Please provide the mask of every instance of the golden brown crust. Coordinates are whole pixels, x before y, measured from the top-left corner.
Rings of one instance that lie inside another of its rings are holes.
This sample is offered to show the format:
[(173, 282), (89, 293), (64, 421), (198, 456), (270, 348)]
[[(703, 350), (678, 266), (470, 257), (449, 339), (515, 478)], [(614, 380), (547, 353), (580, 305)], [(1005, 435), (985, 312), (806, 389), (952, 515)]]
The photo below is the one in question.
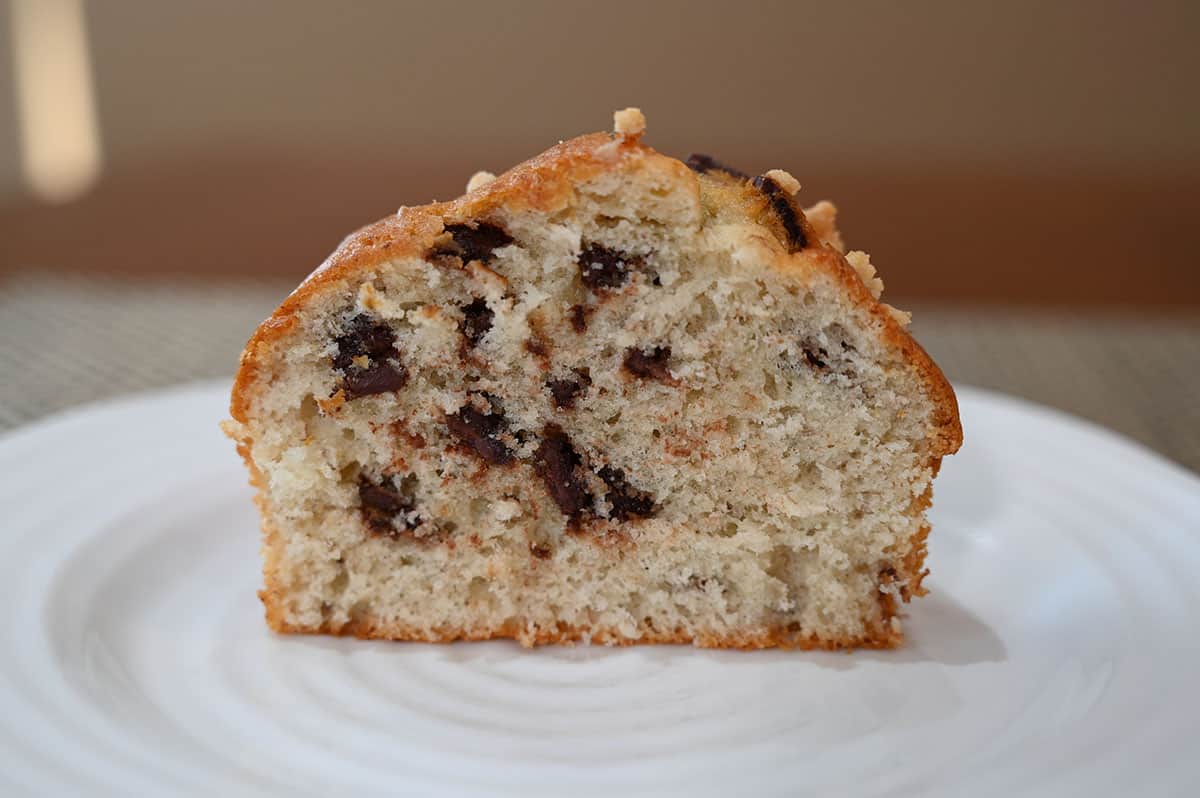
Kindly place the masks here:
[[(914, 596), (923, 596), (928, 592), (921, 584), (930, 571), (923, 566), (927, 553), (927, 539), (932, 527), (926, 522), (909, 540), (908, 550), (902, 553), (900, 564), (900, 575), (905, 581), (900, 594), (906, 603)], [(923, 494), (915, 499), (907, 511), (909, 515), (915, 517), (925, 512), (932, 504), (933, 487), (931, 482)], [(932, 472), (935, 476), (940, 466), (941, 458), (934, 458), (931, 467)]]
[(512, 620), (499, 626), (421, 628), (364, 617), (339, 625), (327, 622), (311, 628), (287, 623), (275, 593), (267, 588), (259, 594), (266, 607), (267, 624), (276, 632), (287, 634), (318, 634), (373, 639), (443, 643), (500, 639), (513, 639), (528, 647), (551, 644), (588, 643), (615, 646), (627, 646), (641, 644), (691, 644), (701, 648), (738, 649), (743, 650), (773, 648), (809, 650), (878, 649), (898, 648), (904, 642), (903, 634), (891, 626), (891, 619), (896, 616), (894, 603), (880, 602), (884, 608), (883, 623), (869, 635), (858, 638), (821, 639), (802, 636), (781, 627), (771, 627), (724, 634), (712, 633), (693, 636), (680, 629), (665, 631), (648, 630), (637, 639), (625, 637), (618, 629), (607, 627), (582, 627), (559, 623), (554, 628), (540, 627), (527, 628)]
[[(422, 258), (446, 224), (486, 218), (499, 207), (509, 212), (528, 209), (552, 212), (570, 205), (576, 185), (631, 155), (659, 158), (687, 174), (686, 166), (641, 144), (638, 137), (593, 133), (564, 142), (452, 201), (405, 209), (353, 233), (302, 283), (256, 331), (245, 348), (231, 397), (231, 416), (245, 423), (255, 389), (271, 380), (265, 373), (272, 348), (294, 328), (299, 312), (312, 297), (398, 258)], [(286, 623), (276, 562), (281, 554), (277, 532), (271, 527), (264, 482), (249, 454), (250, 441), (238, 439), (238, 450), (249, 468), (264, 521), (265, 588), (261, 593), (270, 627), (280, 632), (324, 633), (374, 638), (438, 641), (516, 638), (526, 645), (584, 641), (624, 645), (637, 642), (686, 643), (718, 648), (891, 648), (899, 645), (904, 638), (892, 621), (898, 610), (890, 595), (881, 599), (882, 624), (863, 639), (814, 640), (778, 628), (692, 638), (680, 631), (653, 631), (633, 641), (613, 629), (568, 627), (529, 630), (512, 623), (495, 628), (451, 628), (429, 631), (364, 619), (339, 627), (300, 628)], [(841, 252), (820, 240), (819, 232), (796, 207), (797, 222), (808, 239), (808, 246), (790, 254), (781, 246), (775, 265), (804, 281), (822, 275), (836, 279), (854, 304), (872, 318), (882, 340), (896, 352), (900, 361), (917, 374), (935, 409), (929, 455), (935, 474), (942, 456), (954, 453), (961, 445), (962, 433), (955, 393), (939, 368), (899, 322), (888, 307), (876, 300)], [(710, 188), (704, 204), (719, 203), (763, 225), (779, 238), (783, 235), (764, 195), (745, 181), (716, 173), (702, 178)], [(907, 551), (897, 551), (897, 577), (906, 581), (900, 597), (923, 594), (926, 525), (908, 541)], [(930, 493), (915, 501), (911, 512), (918, 515), (929, 505)]]

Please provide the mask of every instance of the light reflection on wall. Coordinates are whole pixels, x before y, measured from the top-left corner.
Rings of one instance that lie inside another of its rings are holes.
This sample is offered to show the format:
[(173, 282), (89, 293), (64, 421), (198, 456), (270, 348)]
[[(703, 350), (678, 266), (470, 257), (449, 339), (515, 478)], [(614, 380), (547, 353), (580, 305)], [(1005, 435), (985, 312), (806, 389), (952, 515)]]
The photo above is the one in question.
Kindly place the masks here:
[(14, 65), (22, 166), (28, 186), (36, 197), (46, 202), (66, 202), (86, 192), (97, 181), (101, 168), (101, 151), (82, 0), (11, 0)]

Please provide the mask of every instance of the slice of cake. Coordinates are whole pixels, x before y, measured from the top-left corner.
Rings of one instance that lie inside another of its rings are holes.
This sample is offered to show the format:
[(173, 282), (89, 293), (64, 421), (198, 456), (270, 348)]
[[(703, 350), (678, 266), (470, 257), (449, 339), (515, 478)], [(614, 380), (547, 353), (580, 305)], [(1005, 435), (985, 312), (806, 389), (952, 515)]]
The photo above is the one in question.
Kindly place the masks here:
[(569, 140), (498, 177), (480, 173), (458, 200), (405, 209), (352, 235), (259, 327), (243, 353), (227, 428), (249, 468), (263, 518), (266, 622), (275, 630), (428, 641), (512, 637), (527, 645), (558, 642), (688, 642), (711, 647), (892, 647), (902, 642), (898, 604), (921, 592), (932, 481), (941, 460), (962, 441), (955, 396), (941, 372), (905, 330), (908, 316), (879, 301), (882, 285), (865, 253), (844, 251), (828, 202), (802, 212), (795, 199), (798, 183), (782, 170), (751, 177), (703, 155), (677, 161), (642, 145), (643, 114), (631, 108), (616, 114), (616, 130)]

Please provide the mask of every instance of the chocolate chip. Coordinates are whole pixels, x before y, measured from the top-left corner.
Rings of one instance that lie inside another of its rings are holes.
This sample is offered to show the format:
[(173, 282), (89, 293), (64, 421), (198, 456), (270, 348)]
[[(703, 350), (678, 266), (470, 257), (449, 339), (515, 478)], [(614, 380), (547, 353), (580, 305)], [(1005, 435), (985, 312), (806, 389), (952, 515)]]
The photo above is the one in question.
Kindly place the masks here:
[(559, 409), (569, 409), (573, 408), (577, 397), (591, 385), (591, 380), (587, 371), (583, 369), (574, 370), (575, 378), (566, 378), (549, 380), (546, 384), (551, 393), (555, 407)]
[(537, 357), (545, 359), (549, 357), (549, 344), (543, 339), (539, 337), (533, 337), (526, 340), (523, 345), (525, 351)]
[(552, 549), (546, 544), (537, 543), (537, 544), (530, 544), (530, 551), (533, 556), (539, 559), (550, 559), (553, 554)]
[(623, 363), (624, 368), (631, 373), (641, 378), (663, 381), (669, 381), (671, 377), (668, 367), (671, 351), (670, 347), (656, 346), (649, 350), (643, 350), (635, 347), (627, 348)]
[(828, 354), (825, 349), (817, 347), (815, 350), (805, 347), (803, 351), (804, 358), (810, 366), (819, 371), (828, 371), (829, 367), (827, 362)]
[(395, 335), (390, 326), (383, 322), (361, 314), (350, 321), (346, 332), (337, 338), (338, 353), (332, 359), (333, 366), (342, 372), (340, 386), (349, 399), (398, 390), (404, 386), (407, 380), (407, 373), (394, 346)]
[(597, 473), (609, 489), (606, 498), (611, 507), (609, 517), (616, 520), (625, 521), (632, 517), (641, 518), (651, 517), (654, 513), (654, 500), (650, 494), (636, 489), (628, 483), (623, 470), (605, 466)]
[(577, 259), (583, 283), (594, 291), (619, 287), (628, 282), (631, 270), (642, 265), (642, 258), (596, 243), (592, 243), (584, 247)]
[(586, 332), (588, 322), (587, 318), (590, 310), (587, 306), (580, 304), (576, 304), (570, 308), (570, 323), (575, 332), (579, 334)]
[(407, 383), (407, 372), (404, 367), (387, 362), (374, 364), (361, 372), (354, 370), (348, 371), (341, 383), (348, 399), (397, 391)]
[(489, 413), (482, 412), (470, 403), (466, 404), (455, 414), (446, 416), (446, 425), (451, 434), (463, 445), (490, 464), (503, 465), (513, 461), (513, 456), (505, 443), (496, 436), (508, 432), (508, 425), (494, 398), (484, 394), (478, 394), (486, 399), (489, 405)]
[(584, 513), (592, 508), (593, 499), (580, 475), (582, 461), (565, 432), (557, 424), (547, 424), (542, 431), (542, 439), (534, 455), (534, 469), (545, 485), (551, 497), (562, 513), (573, 521), (577, 521)]
[(479, 261), (486, 264), (493, 258), (494, 250), (513, 243), (512, 237), (504, 230), (498, 226), (487, 222), (470, 223), (445, 225), (444, 230), (451, 235), (451, 240), (435, 247), (431, 252), (430, 256), (458, 256), (464, 264), (474, 261)]
[(338, 352), (333, 359), (334, 366), (342, 370), (352, 367), (354, 359), (365, 355), (373, 359), (382, 359), (394, 354), (394, 333), (390, 326), (380, 321), (372, 319), (368, 316), (360, 314), (351, 319), (345, 332), (337, 338)]
[(707, 155), (695, 153), (690, 155), (686, 161), (686, 165), (694, 171), (701, 173), (707, 173), (711, 171), (715, 171), (722, 172), (740, 179), (748, 179), (749, 175), (737, 169), (724, 164)]
[(793, 197), (780, 186), (774, 179), (761, 175), (753, 179), (753, 185), (766, 195), (775, 213), (786, 231), (791, 252), (802, 250), (807, 246), (807, 240), (799, 219), (800, 212)]
[(404, 531), (416, 528), (422, 522), (413, 513), (415, 506), (412, 498), (394, 484), (393, 479), (388, 477), (377, 483), (362, 475), (359, 480), (358, 489), (364, 522), (373, 534), (395, 537)]
[(492, 328), (494, 313), (490, 308), (485, 300), (481, 298), (476, 298), (470, 303), (462, 307), (463, 317), (460, 327), (461, 332), (470, 347), (475, 347), (483, 336)]
[(829, 354), (829, 350), (813, 337), (805, 337), (799, 342), (800, 354), (804, 359), (803, 364), (809, 367), (813, 371), (824, 373), (834, 370), (834, 362), (839, 360), (838, 353)]

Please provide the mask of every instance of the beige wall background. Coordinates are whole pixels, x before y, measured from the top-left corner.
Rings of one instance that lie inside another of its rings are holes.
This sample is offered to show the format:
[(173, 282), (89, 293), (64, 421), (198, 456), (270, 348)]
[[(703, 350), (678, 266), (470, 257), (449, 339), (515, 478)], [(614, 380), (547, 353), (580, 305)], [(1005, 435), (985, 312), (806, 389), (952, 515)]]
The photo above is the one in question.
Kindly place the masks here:
[[(662, 2), (556, 2), (352, 3), (112, 0), (85, 4), (103, 161), (101, 179), (87, 194), (61, 205), (37, 201), (23, 182), (12, 68), (0, 73), (0, 269), (70, 269), (129, 274), (304, 274), (351, 228), (405, 205), (454, 196), (474, 169), (500, 170), (564, 137), (609, 126), (613, 108), (638, 104), (649, 116), (649, 143), (673, 155), (704, 151), (754, 172), (785, 166), (804, 183), (803, 198), (838, 200), (852, 245), (870, 249), (900, 295), (977, 301), (1068, 302), (1200, 305), (1200, 286), (1189, 228), (1200, 207), (1200, 115), (1196, 100), (1200, 63), (1200, 4), (1181, 2)], [(11, 52), (11, 14), (0, 15), (0, 39)]]

